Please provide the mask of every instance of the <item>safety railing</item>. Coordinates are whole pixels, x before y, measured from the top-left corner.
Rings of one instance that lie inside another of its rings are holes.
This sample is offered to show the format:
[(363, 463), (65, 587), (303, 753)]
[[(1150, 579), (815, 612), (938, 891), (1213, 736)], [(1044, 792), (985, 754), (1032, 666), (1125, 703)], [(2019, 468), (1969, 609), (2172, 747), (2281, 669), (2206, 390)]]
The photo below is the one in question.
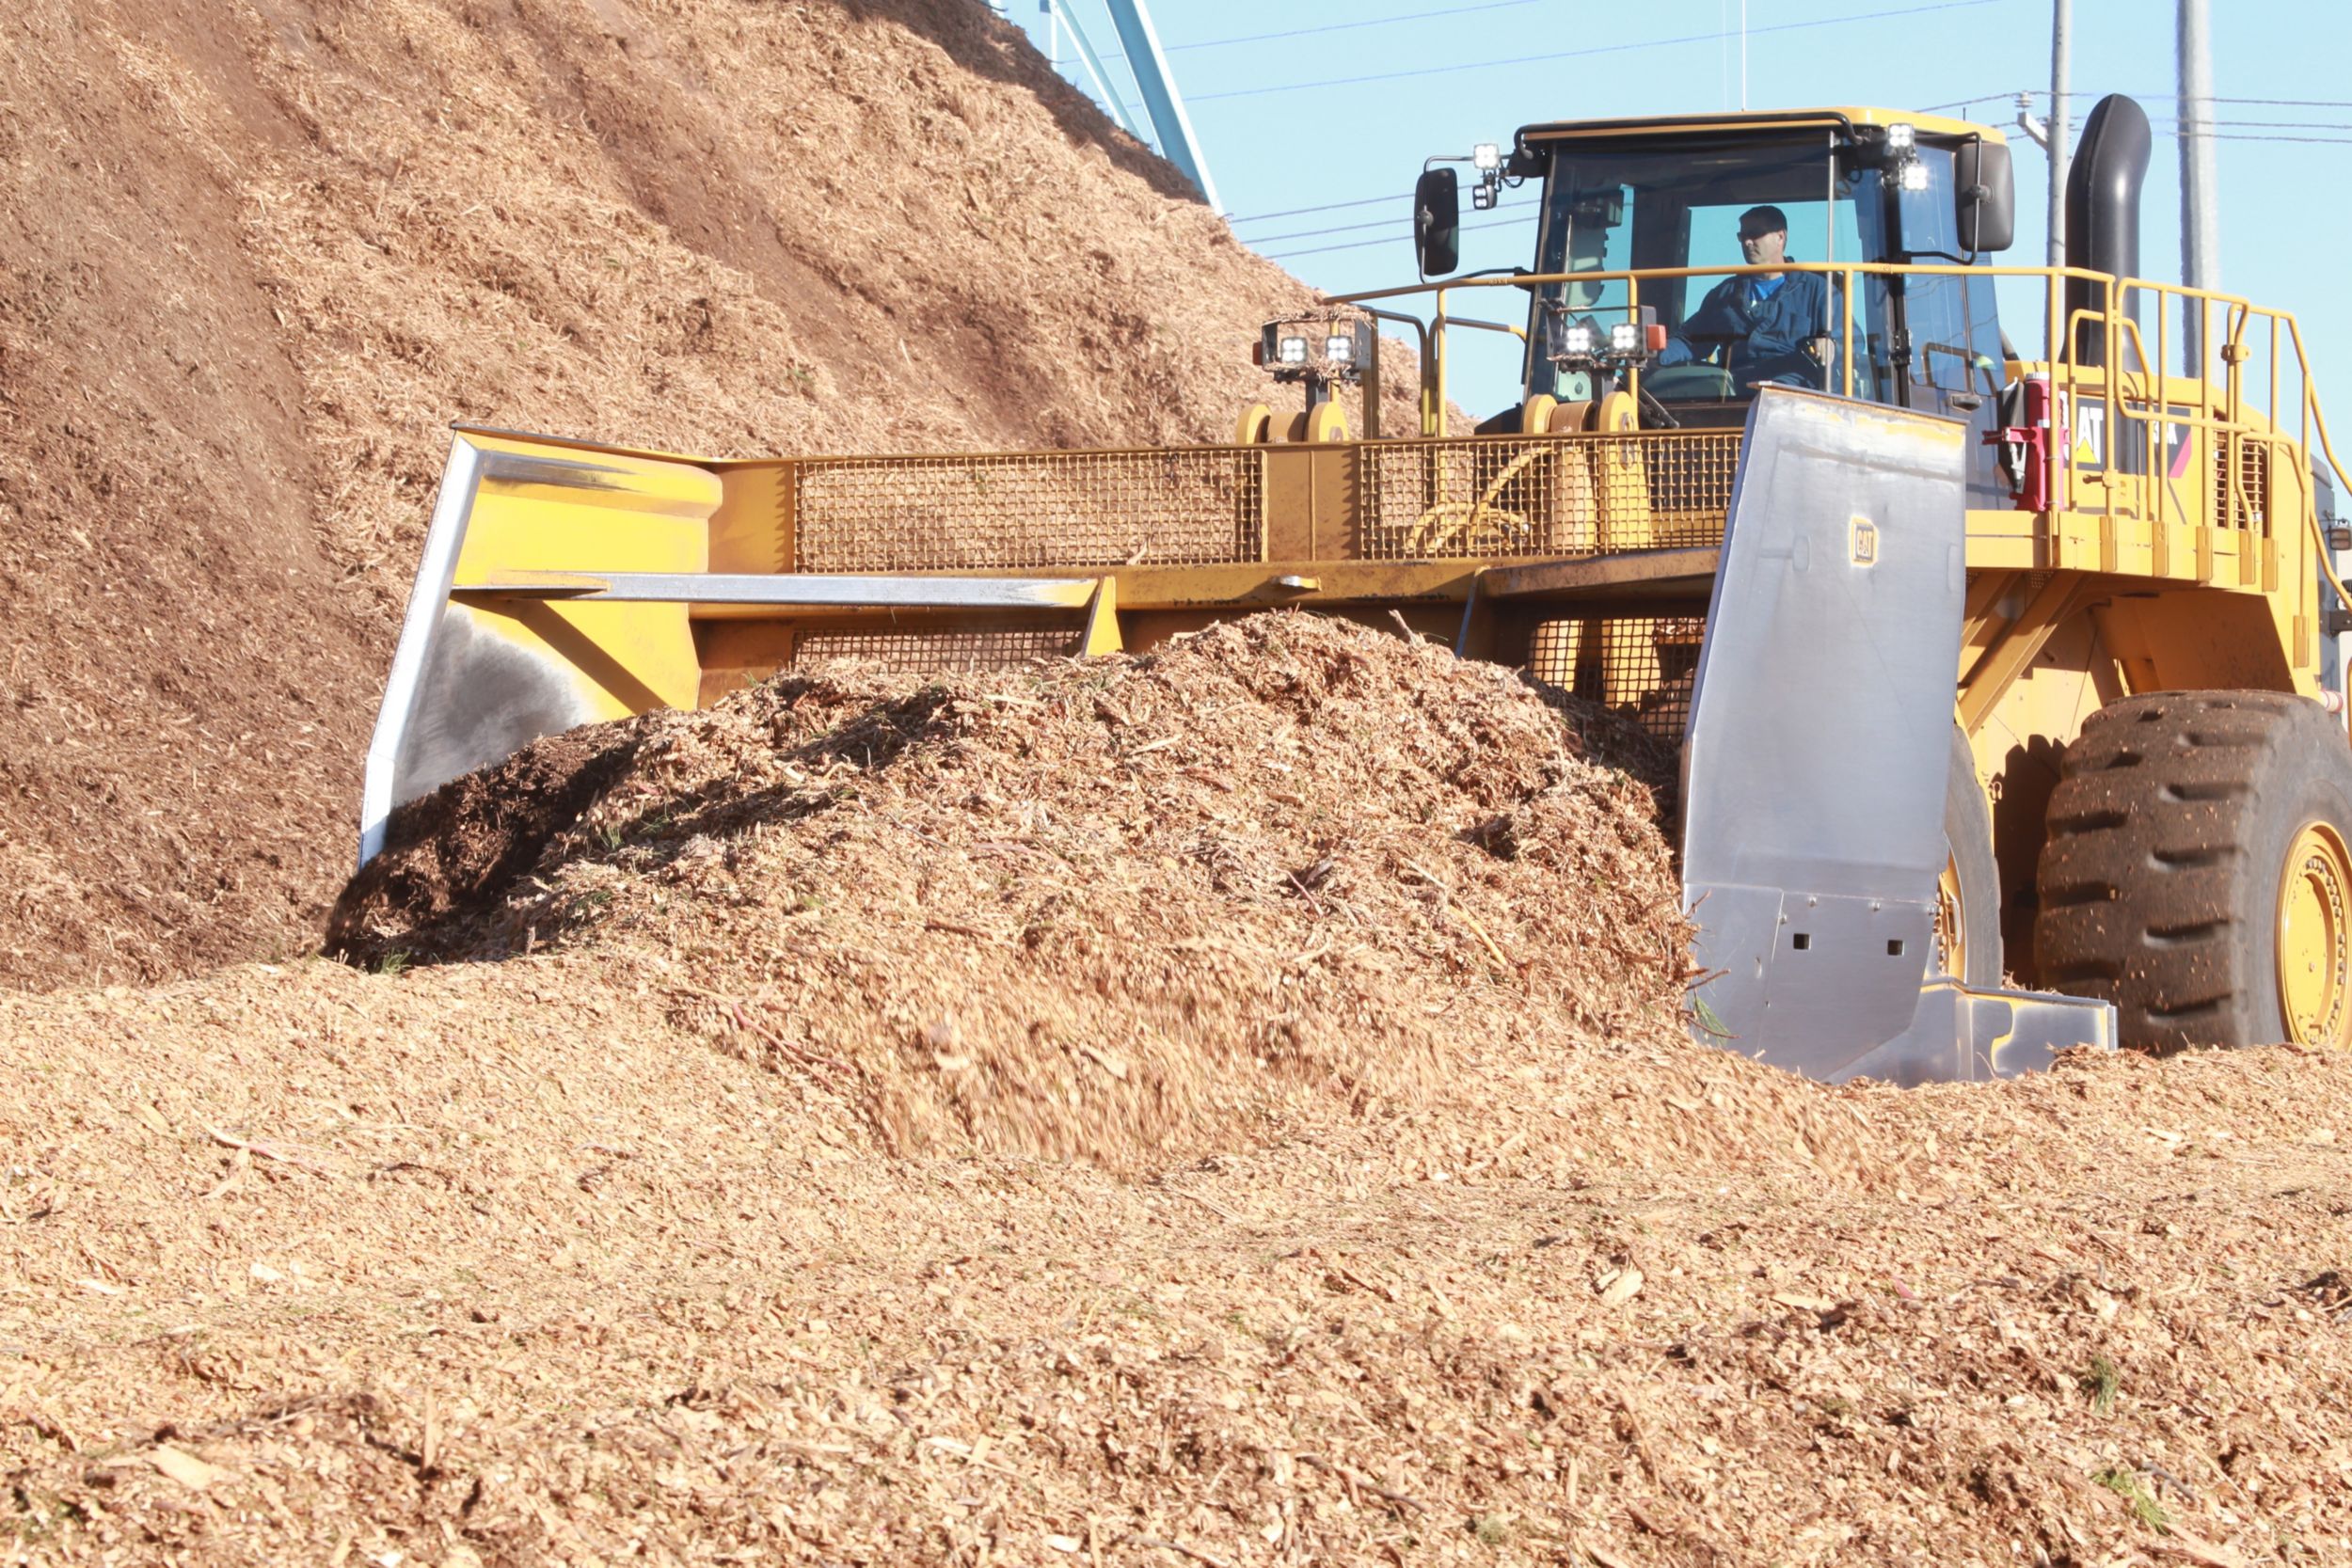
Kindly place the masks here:
[(1270, 507), (1307, 504), (1296, 485), (1275, 496), (1274, 466), (1326, 461), (1340, 464), (1350, 505), (1342, 558), (1374, 561), (1541, 558), (1719, 542), (1739, 457), (1738, 431), (1364, 441), (1331, 447), (1291, 444), (1120, 451), (798, 459), (787, 464), (793, 571), (817, 574), (1049, 570), (1248, 563), (1267, 560)]
[[(2109, 540), (2123, 518), (2156, 527), (2203, 521), (2255, 546), (2280, 541), (2280, 500), (2296, 499), (2321, 570), (2335, 578), (2299, 464), (2316, 447), (2340, 475), (2293, 314), (2219, 293), (2061, 268), (1786, 262), (1779, 271), (1821, 274), (1832, 281), (1832, 385), (1851, 395), (1869, 345), (1862, 301), (1874, 277), (2025, 278), (2040, 287), (2057, 409), (2050, 470), (2054, 510), (2105, 519)], [(1266, 558), (1269, 465), (1285, 447), (1226, 446), (1187, 449), (797, 460), (790, 487), (794, 569), (805, 572), (1008, 570), (1246, 562)], [(1343, 296), (1356, 306), (1417, 294), (1435, 295), (1436, 320), (1423, 325), (1423, 431), (1419, 438), (1357, 443), (1355, 528), (1345, 553), (1374, 561), (1565, 554), (1700, 542), (1720, 532), (1737, 454), (1736, 433), (1660, 431), (1576, 436), (1442, 438), (1444, 343), (1454, 291), (1572, 284), (1611, 296), (1582, 313), (1637, 320), (1644, 297), (1675, 281), (1756, 275), (1772, 269), (1709, 267), (1464, 279)], [(2239, 581), (2266, 587), (2274, 550), (2237, 547)], [(2183, 372), (2169, 369), (2185, 319), (2201, 351)], [(2068, 310), (2070, 282), (2096, 290), (2095, 309)], [(2185, 463), (2193, 454), (2206, 499), (2192, 500)], [(2199, 576), (2211, 579), (2212, 557), (2201, 554)]]
[[(1378, 303), (1427, 295), (1435, 315), (1422, 329), (1423, 436), (1443, 435), (1446, 367), (1445, 329), (1457, 290), (1569, 288), (1593, 295), (1616, 285), (1622, 293), (1577, 312), (1600, 320), (1638, 320), (1645, 286), (1783, 272), (1819, 274), (1832, 281), (1835, 389), (1852, 396), (1856, 386), (1857, 303), (1872, 277), (2030, 278), (2042, 288), (2048, 372), (2060, 408), (2052, 437), (2053, 509), (2155, 525), (2205, 522), (2261, 542), (2279, 538), (2271, 494), (2316, 449), (2348, 492), (2352, 483), (2333, 450), (2294, 313), (2218, 292), (2070, 268), (1788, 261), (1776, 267), (1696, 267), (1469, 277), (1340, 295), (1333, 302), (1371, 309)], [(2215, 503), (2208, 511), (2184, 499), (2175, 468), (2184, 448), (2202, 444)], [(2297, 481), (2302, 522), (2322, 574), (2344, 595), (2319, 527), (2308, 481)], [(2096, 290), (2097, 309), (2068, 310), (2070, 281)], [(2171, 372), (2177, 319), (2197, 363)], [(2153, 344), (2137, 317), (2153, 305)], [(2260, 551), (2240, 551), (2243, 571)], [(1383, 319), (1417, 319), (1389, 309)]]

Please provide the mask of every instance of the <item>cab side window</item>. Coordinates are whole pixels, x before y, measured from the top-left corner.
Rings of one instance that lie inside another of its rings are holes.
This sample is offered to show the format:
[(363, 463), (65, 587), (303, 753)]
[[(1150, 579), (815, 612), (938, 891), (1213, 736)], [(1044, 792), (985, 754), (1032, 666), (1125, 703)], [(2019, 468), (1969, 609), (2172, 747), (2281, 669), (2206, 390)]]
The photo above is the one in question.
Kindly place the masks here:
[[(1997, 395), (2005, 373), (1991, 278), (1946, 275), (1912, 275), (1905, 281), (1909, 375), (1914, 385), (1943, 394)], [(1951, 266), (1965, 262), (1949, 198), (1953, 154), (1946, 148), (1922, 148), (1919, 154), (1937, 174), (1927, 191), (1902, 193), (1899, 196), (1901, 247), (1918, 262)]]

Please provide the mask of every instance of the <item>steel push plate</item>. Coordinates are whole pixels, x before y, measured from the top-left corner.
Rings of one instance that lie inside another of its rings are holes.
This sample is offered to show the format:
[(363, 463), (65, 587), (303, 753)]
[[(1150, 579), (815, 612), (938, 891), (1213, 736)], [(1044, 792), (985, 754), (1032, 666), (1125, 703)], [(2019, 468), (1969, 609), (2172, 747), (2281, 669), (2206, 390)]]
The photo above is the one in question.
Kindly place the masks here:
[(1701, 1033), (1715, 1043), (1816, 1078), (1836, 1080), (1913, 1026), (1931, 955), (1936, 881), (1947, 861), (1943, 825), (1964, 585), (1965, 425), (1947, 419), (1790, 389), (1764, 388), (1750, 412), (1683, 749), (1683, 874), (1686, 907), (1700, 926), (1693, 955), (1710, 976), (1693, 990)]

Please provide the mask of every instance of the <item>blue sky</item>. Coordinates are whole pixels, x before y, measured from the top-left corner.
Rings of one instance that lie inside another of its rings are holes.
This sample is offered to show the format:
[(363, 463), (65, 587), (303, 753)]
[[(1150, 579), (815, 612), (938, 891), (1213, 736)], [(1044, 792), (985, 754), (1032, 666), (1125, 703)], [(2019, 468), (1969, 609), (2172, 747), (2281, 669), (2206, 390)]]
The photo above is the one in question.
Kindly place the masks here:
[[(1427, 153), (1462, 152), (1535, 120), (1737, 107), (1740, 102), (1739, 0), (1654, 0), (1636, 8), (1576, 0), (1161, 0), (1152, 12), (1224, 205), (1243, 239), (1323, 290), (1340, 292), (1414, 281), (1404, 198)], [(2352, 304), (2340, 282), (2352, 238), (2352, 27), (2320, 0), (2213, 0), (2216, 97), (2274, 101), (2218, 105), (2222, 287), (2299, 314), (2320, 387), (2352, 455)], [(2048, 87), (2050, 0), (1747, 0), (1746, 103), (1756, 109), (1850, 103), (1928, 108), (2010, 126), (2018, 89)], [(2073, 79), (2076, 125), (2106, 90), (2137, 96), (2158, 131), (2143, 214), (2142, 269), (2158, 279), (2178, 278), (2178, 166), (2173, 137), (2173, 7), (2163, 0), (2074, 0)], [(2041, 151), (2016, 133), (2019, 236), (2004, 261), (2038, 265), (2043, 257), (2046, 166)], [(1511, 401), (1517, 354), (1489, 352), (1470, 367), (1457, 350), (1457, 398), (1483, 412)], [(1533, 217), (1522, 208), (1502, 226), (1465, 234), (1464, 268), (1523, 263), (1531, 254)], [(1118, 39), (1099, 0), (1069, 0), (1101, 55), (1117, 55)], [(1005, 0), (1009, 15), (1049, 44), (1040, 0)], [(2040, 316), (2004, 300), (2020, 348), (2040, 339)], [(1283, 218), (1290, 210), (1392, 195), (1393, 202)], [(1064, 74), (1089, 85), (1066, 41)], [(1410, 71), (1397, 80), (1304, 85)]]

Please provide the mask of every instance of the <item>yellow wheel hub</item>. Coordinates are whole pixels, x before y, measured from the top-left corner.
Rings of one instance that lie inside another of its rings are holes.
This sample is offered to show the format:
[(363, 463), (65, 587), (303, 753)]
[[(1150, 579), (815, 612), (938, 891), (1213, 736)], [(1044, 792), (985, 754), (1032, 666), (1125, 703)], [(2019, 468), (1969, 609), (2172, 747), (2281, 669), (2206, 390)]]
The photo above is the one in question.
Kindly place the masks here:
[(2330, 826), (2314, 822), (2297, 833), (2286, 858), (2277, 914), (2278, 978), (2287, 1037), (2299, 1044), (2344, 1045), (2352, 1023), (2352, 858), (2342, 836)]
[(1947, 856), (1947, 865), (1938, 879), (1935, 921), (1936, 959), (1941, 973), (1964, 980), (1966, 976), (1966, 935), (1960, 878), (1955, 858)]

